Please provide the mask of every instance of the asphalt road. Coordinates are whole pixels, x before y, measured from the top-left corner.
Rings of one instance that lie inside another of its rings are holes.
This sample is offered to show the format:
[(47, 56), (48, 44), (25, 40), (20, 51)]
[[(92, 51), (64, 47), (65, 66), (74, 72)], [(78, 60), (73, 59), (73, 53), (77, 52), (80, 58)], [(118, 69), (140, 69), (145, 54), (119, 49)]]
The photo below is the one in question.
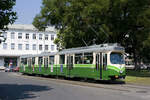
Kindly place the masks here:
[(150, 100), (150, 87), (146, 86), (142, 86), (125, 84), (102, 84), (82, 82), (74, 81), (63, 80), (46, 78), (35, 77), (29, 76), (25, 76), (17, 73), (9, 72), (0, 72), (0, 100)]

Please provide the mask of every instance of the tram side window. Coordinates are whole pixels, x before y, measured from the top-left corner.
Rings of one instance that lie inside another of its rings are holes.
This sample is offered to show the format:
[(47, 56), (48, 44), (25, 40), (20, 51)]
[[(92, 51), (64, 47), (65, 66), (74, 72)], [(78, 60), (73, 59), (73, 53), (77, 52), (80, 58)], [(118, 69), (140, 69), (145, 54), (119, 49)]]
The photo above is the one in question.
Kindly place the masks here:
[(30, 58), (28, 58), (28, 67), (31, 67), (32, 61), (32, 59)]
[(46, 67), (47, 69), (48, 65), (48, 57), (47, 57), (45, 58), (44, 59), (44, 67)]
[(27, 65), (27, 58), (24, 58), (24, 64)]
[(60, 55), (59, 65), (60, 64), (65, 64), (65, 55)]
[(54, 63), (54, 56), (49, 56), (49, 64), (53, 65)]
[(38, 64), (41, 65), (43, 64), (43, 59), (44, 58), (40, 57), (38, 59)]
[(35, 63), (35, 57), (33, 57), (32, 60), (32, 65), (36, 64)]
[(24, 59), (26, 58), (21, 58), (21, 64), (24, 64)]
[(75, 64), (82, 64), (83, 60), (83, 56), (81, 52), (80, 54), (75, 54)]
[(107, 63), (107, 54), (104, 54), (103, 57), (103, 68), (106, 69)]
[(84, 59), (84, 64), (92, 64), (93, 62), (93, 53), (84, 53), (84, 57), (83, 61)]

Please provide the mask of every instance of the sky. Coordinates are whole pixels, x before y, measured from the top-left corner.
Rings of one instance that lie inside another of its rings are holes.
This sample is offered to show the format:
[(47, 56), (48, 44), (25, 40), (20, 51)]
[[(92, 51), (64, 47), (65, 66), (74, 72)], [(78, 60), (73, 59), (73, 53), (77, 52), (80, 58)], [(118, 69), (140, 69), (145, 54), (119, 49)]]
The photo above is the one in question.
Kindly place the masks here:
[(14, 24), (32, 24), (33, 20), (37, 13), (38, 15), (40, 12), (40, 11), (42, 4), (42, 0), (16, 0), (16, 4), (13, 8), (13, 10), (17, 12), (17, 16), (18, 18)]

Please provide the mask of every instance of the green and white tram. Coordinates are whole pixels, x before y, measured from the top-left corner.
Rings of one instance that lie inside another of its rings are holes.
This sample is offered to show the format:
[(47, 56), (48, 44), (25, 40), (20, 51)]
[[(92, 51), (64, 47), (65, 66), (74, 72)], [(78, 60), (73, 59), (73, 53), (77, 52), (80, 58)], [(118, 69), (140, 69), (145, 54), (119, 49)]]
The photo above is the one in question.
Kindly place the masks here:
[(21, 59), (21, 65), (20, 72), (25, 73), (32, 74), (51, 75), (69, 77), (75, 77), (88, 78), (92, 78), (96, 80), (113, 80), (122, 78), (124, 79), (126, 75), (125, 69), (124, 54), (124, 48), (120, 46), (117, 44), (102, 44), (100, 45), (96, 45), (84, 47), (67, 49), (63, 50), (59, 52), (53, 53), (46, 53), (35, 55), (25, 55), (20, 57)]

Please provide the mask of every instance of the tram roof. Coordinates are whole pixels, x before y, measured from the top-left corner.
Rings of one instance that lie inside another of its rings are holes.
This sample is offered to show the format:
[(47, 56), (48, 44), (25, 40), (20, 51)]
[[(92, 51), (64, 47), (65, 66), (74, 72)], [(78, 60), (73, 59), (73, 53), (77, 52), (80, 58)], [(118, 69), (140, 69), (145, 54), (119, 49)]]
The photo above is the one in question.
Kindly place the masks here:
[(110, 44), (105, 44), (95, 45), (83, 47), (73, 48), (69, 49), (65, 49), (57, 53), (61, 54), (65, 54), (76, 53), (91, 52), (95, 52), (100, 51), (100, 52), (115, 51), (124, 51), (124, 47), (121, 46), (117, 43), (108, 43)]
[(73, 48), (69, 49), (65, 49), (59, 52), (44, 52), (40, 54), (34, 54), (22, 55), (21, 58), (27, 58), (34, 57), (49, 56), (59, 54), (67, 54), (76, 53), (91, 52), (100, 52), (115, 51), (124, 51), (124, 47), (121, 46), (117, 43), (108, 43), (110, 44), (105, 44), (95, 45), (83, 47)]
[(44, 56), (55, 55), (58, 53), (56, 52), (44, 52), (40, 54), (32, 54), (22, 55), (21, 58), (25, 58), (38, 57)]

